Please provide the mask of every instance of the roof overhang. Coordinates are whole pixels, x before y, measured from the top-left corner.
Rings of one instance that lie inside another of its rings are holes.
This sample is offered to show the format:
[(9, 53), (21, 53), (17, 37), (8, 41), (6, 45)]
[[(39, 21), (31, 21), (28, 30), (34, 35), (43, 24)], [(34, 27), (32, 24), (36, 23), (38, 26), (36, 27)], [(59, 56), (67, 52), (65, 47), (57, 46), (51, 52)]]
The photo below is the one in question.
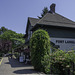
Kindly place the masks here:
[(37, 29), (35, 28), (43, 28), (44, 26), (47, 27), (45, 26), (50, 27), (55, 27), (59, 28), (57, 27), (62, 28), (66, 28), (71, 29), (75, 29), (75, 26), (74, 25), (68, 26), (68, 23), (65, 27), (64, 23), (63, 25), (57, 25), (53, 24), (51, 25), (41, 24), (37, 24), (30, 30), (33, 31)]

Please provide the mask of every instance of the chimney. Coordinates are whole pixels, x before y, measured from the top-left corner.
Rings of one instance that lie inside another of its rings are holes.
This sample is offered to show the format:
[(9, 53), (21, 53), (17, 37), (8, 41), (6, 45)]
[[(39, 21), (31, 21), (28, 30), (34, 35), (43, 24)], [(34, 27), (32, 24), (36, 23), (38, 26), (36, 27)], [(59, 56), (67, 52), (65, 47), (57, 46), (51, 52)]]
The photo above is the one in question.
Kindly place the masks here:
[(50, 13), (53, 13), (51, 14), (55, 13), (55, 8), (56, 4), (52, 3), (54, 4), (51, 4), (50, 9)]

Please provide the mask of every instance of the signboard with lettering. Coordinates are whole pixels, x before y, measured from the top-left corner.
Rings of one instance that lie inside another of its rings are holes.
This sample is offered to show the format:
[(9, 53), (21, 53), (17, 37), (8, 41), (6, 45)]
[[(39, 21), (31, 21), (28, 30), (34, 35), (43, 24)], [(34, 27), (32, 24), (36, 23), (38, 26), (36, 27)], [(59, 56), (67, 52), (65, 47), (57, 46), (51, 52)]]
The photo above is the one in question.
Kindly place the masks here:
[(58, 49), (63, 50), (68, 50), (66, 51), (71, 50), (73, 50), (71, 49), (75, 50), (75, 39), (63, 38), (52, 38), (51, 36), (51, 43), (52, 41), (55, 45), (59, 45), (60, 48)]

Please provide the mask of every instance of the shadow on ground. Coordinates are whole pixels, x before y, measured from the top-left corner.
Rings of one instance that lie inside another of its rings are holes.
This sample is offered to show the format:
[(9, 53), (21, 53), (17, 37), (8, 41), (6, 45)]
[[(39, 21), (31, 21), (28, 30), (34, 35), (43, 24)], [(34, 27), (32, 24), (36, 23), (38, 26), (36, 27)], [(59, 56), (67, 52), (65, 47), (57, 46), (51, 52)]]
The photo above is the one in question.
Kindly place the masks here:
[(38, 74), (39, 72), (34, 70), (33, 66), (28, 64), (22, 63), (21, 63), (17, 60), (13, 58), (11, 59), (12, 58), (8, 58), (9, 61), (4, 64), (10, 64), (13, 69), (14, 67), (14, 69), (13, 73), (18, 74)]
[(22, 70), (17, 70), (12, 73), (21, 74), (33, 74), (36, 73), (34, 74), (40, 73), (32, 69), (20, 69)]
[(10, 64), (12, 68), (21, 67), (33, 67), (31, 65), (23, 63), (20, 63), (17, 59), (11, 58), (13, 59), (9, 58), (8, 57), (9, 62), (4, 63), (6, 64)]

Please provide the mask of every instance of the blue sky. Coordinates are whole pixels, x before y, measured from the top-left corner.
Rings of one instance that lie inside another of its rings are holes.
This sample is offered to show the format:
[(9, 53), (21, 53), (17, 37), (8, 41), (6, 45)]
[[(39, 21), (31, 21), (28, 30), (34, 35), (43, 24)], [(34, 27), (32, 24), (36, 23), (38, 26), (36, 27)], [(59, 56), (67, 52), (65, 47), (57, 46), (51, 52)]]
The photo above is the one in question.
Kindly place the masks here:
[(17, 32), (18, 33), (24, 33), (25, 34), (26, 27), (27, 23), (27, 19), (28, 17), (32, 17), (37, 18), (38, 15), (39, 17), (41, 13), (43, 8), (47, 6), (49, 10), (50, 5), (53, 3), (57, 4), (56, 5), (56, 13), (57, 13), (66, 17), (74, 21), (75, 21), (75, 0), (0, 0), (0, 27), (4, 26), (5, 27), (12, 30)]

